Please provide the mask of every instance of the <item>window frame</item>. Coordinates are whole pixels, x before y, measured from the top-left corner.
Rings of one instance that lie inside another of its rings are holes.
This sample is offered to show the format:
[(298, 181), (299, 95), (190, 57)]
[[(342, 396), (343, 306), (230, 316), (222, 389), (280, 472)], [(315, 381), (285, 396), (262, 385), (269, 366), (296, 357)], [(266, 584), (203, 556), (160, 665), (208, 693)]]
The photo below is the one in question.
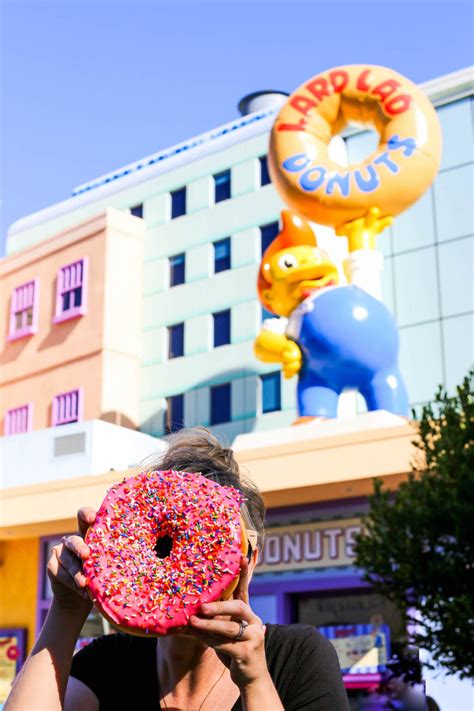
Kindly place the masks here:
[[(217, 312), (212, 312), (213, 326), (213, 347), (214, 349), (222, 347), (231, 344), (231, 340), (232, 334), (231, 330), (232, 328), (232, 312), (231, 308), (226, 308), (228, 309), (223, 309)], [(228, 339), (224, 342), (216, 344), (216, 333), (217, 335), (216, 326), (216, 317), (219, 317), (225, 314), (228, 314)]]
[[(231, 199), (232, 195), (232, 180), (231, 169), (229, 168), (212, 175), (213, 176), (214, 184), (214, 205), (225, 201)], [(218, 194), (218, 190), (224, 185), (225, 187), (225, 196), (219, 197)], [(225, 177), (226, 179), (224, 183), (218, 183), (219, 179)]]
[[(216, 426), (222, 424), (226, 424), (232, 422), (232, 384), (229, 380), (228, 382), (219, 384), (220, 385), (211, 386), (210, 391), (210, 426)], [(229, 415), (229, 419), (220, 420), (216, 421), (215, 417), (212, 415), (215, 414), (213, 404), (213, 394), (218, 390), (223, 390), (225, 387), (229, 394), (228, 403)]]
[[(68, 320), (81, 317), (87, 314), (88, 310), (87, 303), (88, 277), (89, 267), (89, 259), (87, 255), (81, 258), (59, 268), (56, 279), (56, 298), (55, 315), (53, 319), (53, 323), (57, 324)], [(81, 283), (72, 288), (66, 289), (63, 288), (64, 283), (63, 281), (65, 270), (77, 265), (82, 261), (82, 272)], [(66, 310), (62, 309), (62, 298), (64, 293), (69, 292), (73, 292), (80, 286), (81, 288), (81, 304), (78, 306), (73, 306)]]
[[(167, 327), (168, 335), (168, 360), (173, 360), (184, 356), (185, 346), (185, 326), (184, 322), (180, 322), (175, 324), (170, 325)], [(179, 327), (182, 331), (182, 352), (176, 355), (172, 354), (172, 350), (171, 349), (172, 343), (173, 329), (178, 329)]]
[[(165, 434), (171, 434), (174, 432), (178, 431), (184, 427), (184, 414), (185, 404), (184, 393), (179, 393), (174, 395), (166, 397), (166, 407), (164, 415), (164, 425), (163, 429)], [(182, 406), (181, 404), (182, 414), (182, 420), (180, 426), (177, 428), (173, 428), (173, 424), (177, 424), (170, 420), (173, 414), (172, 412), (173, 408), (169, 406), (172, 401), (177, 398), (181, 399)]]
[[(172, 220), (177, 219), (187, 214), (187, 186), (183, 186), (174, 190), (170, 191), (170, 219)], [(184, 207), (183, 211), (176, 214), (174, 213), (175, 207), (175, 196), (177, 196), (181, 193), (184, 197), (183, 203)]]
[[(261, 415), (266, 414), (274, 412), (278, 412), (282, 410), (281, 403), (281, 371), (273, 371), (269, 373), (262, 374), (259, 376), (260, 382), (260, 405)], [(264, 405), (264, 382), (265, 380), (269, 381), (271, 377), (273, 379), (278, 383), (278, 406), (270, 409), (266, 409)]]
[[(55, 395), (52, 402), (52, 410), (51, 427), (57, 427), (69, 424), (78, 423), (83, 421), (84, 397), (84, 389), (81, 385), (80, 387)], [(77, 419), (65, 419), (59, 417), (59, 406), (60, 398), (64, 398), (73, 394), (77, 395)]]
[[(186, 252), (180, 252), (180, 253), (172, 255), (168, 257), (169, 273), (168, 275), (169, 279), (169, 288), (173, 288), (181, 285), (186, 283)], [(172, 264), (172, 260), (182, 256), (183, 258), (183, 280), (177, 282), (173, 281), (172, 277), (174, 268)]]
[[(39, 302), (39, 277), (34, 278), (14, 288), (11, 296), (10, 309), (10, 314), (9, 333), (7, 339), (10, 342), (28, 336), (36, 334), (38, 330)], [(31, 304), (23, 308), (19, 309), (17, 303), (20, 298), (21, 291), (30, 286), (32, 285), (33, 294)], [(26, 312), (31, 308), (32, 312), (32, 320), (31, 324), (22, 325), (20, 328), (16, 328), (16, 314)]]
[[(231, 241), (231, 237), (229, 236), (224, 238), (217, 240), (213, 242), (214, 256), (214, 275), (225, 271), (231, 270), (232, 266)], [(218, 259), (216, 256), (217, 248), (223, 244), (228, 245), (228, 255), (222, 258), (222, 257)], [(217, 268), (218, 262), (225, 260), (225, 266), (221, 268)]]
[[(4, 426), (3, 428), (4, 436), (12, 436), (31, 432), (33, 419), (33, 402), (29, 402), (17, 407), (7, 409), (4, 418)], [(25, 409), (26, 417), (26, 428), (20, 432), (12, 431), (12, 420), (15, 414)]]

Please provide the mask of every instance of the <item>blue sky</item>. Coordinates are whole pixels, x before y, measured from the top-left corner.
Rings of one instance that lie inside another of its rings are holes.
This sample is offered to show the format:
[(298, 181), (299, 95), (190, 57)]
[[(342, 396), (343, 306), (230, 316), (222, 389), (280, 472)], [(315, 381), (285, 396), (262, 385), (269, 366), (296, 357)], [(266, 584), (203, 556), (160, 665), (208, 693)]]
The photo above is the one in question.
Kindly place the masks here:
[(71, 0), (43, 1), (3, 0), (3, 118), (2, 139), (3, 213), (0, 240), (0, 254), (8, 225), (18, 218), (69, 196), (74, 185), (232, 119), (237, 114), (236, 103), (244, 94), (267, 87), (291, 91), (309, 77), (329, 67), (351, 63), (375, 63), (388, 65), (419, 82), (472, 64), (472, 4), (466, 0), (378, 0), (368, 1), (318, 0), (216, 0), (208, 3), (197, 0)]

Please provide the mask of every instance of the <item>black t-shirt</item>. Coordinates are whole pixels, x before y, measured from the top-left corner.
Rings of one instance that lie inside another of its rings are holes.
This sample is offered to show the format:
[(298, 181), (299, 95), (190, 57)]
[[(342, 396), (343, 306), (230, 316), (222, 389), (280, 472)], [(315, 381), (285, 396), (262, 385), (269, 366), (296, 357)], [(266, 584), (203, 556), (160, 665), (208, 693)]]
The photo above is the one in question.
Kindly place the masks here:
[[(282, 626), (269, 624), (266, 628), (266, 639), (265, 644), (267, 664), (271, 677), (286, 711), (348, 711), (349, 707), (336, 654), (332, 644), (313, 627), (301, 625)], [(115, 711), (126, 708), (148, 711), (158, 711), (160, 695), (156, 666), (156, 638), (144, 638), (120, 633), (99, 638), (78, 652), (73, 658), (71, 675), (84, 683), (94, 692), (100, 703), (100, 711)], [(233, 706), (232, 711), (243, 711), (240, 699)]]

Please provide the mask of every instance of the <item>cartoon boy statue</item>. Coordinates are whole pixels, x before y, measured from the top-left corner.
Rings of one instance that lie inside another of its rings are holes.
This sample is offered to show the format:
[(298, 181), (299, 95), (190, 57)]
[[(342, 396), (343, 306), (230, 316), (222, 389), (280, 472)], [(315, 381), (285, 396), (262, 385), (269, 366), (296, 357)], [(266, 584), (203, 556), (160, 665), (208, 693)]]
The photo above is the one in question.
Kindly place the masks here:
[[(399, 338), (394, 319), (383, 303), (355, 284), (340, 285), (338, 270), (324, 251), (318, 247), (315, 234), (307, 221), (291, 210), (284, 210), (282, 214), (283, 228), (264, 253), (259, 271), (257, 289), (264, 308), (282, 318), (266, 320), (254, 344), (255, 354), (261, 361), (282, 363), (283, 375), (288, 378), (298, 374), (297, 396), (299, 421), (316, 418), (336, 418), (339, 395), (346, 389), (358, 390), (365, 399), (369, 411), (382, 409), (398, 415), (408, 416), (407, 393), (398, 368)], [(369, 216), (372, 236), (387, 225), (386, 220), (378, 220), (376, 211)], [(348, 231), (349, 249), (357, 254), (357, 235)]]

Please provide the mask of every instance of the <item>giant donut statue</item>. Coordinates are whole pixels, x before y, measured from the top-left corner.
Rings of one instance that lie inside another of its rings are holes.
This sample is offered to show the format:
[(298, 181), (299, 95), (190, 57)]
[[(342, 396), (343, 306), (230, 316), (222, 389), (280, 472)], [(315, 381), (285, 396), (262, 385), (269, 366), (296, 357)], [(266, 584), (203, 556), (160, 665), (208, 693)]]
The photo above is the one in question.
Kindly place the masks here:
[[(337, 228), (363, 217), (374, 207), (382, 217), (395, 216), (407, 208), (421, 196), (433, 181), (439, 167), (441, 148), (441, 131), (436, 113), (430, 101), (415, 84), (393, 70), (381, 66), (365, 65), (348, 65), (325, 71), (301, 85), (288, 99), (279, 112), (272, 129), (269, 154), (269, 168), (273, 183), (285, 203), (311, 221)], [(380, 135), (378, 149), (361, 163), (344, 167), (329, 159), (328, 145), (332, 137), (339, 133), (351, 122), (373, 127)]]
[(85, 539), (91, 554), (83, 563), (89, 595), (101, 613), (123, 631), (137, 635), (165, 635), (174, 629), (187, 625), (190, 616), (199, 613), (202, 603), (229, 598), (238, 582), (242, 554), (247, 554), (248, 542), (245, 525), (239, 511), (244, 497), (235, 488), (222, 486), (199, 474), (169, 471), (147, 471), (126, 479), (109, 490)]

